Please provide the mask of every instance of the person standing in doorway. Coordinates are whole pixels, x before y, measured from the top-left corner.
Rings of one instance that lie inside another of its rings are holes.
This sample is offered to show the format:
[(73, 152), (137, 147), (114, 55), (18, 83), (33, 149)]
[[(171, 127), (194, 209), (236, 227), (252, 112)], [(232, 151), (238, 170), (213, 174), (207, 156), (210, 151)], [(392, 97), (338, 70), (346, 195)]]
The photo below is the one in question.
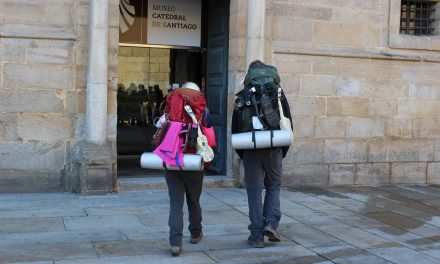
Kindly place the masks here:
[[(282, 161), (290, 147), (285, 147), (268, 148), (252, 149), (237, 149), (235, 150), (239, 156), (243, 161), (245, 175), (244, 176), (248, 200), (250, 224), (248, 227), (250, 231), (250, 235), (248, 238), (248, 243), (257, 248), (264, 248), (264, 236), (267, 236), (269, 241), (274, 242), (279, 242), (281, 238), (277, 230), (281, 216), (280, 203), (280, 193), (282, 178)], [(237, 94), (239, 98), (236, 100), (232, 120), (232, 134), (243, 132), (239, 128), (242, 122), (238, 109), (239, 102), (244, 102), (240, 96), (244, 96), (242, 92), (246, 89), (254, 91), (256, 100), (253, 100), (256, 105), (262, 94), (272, 87), (277, 91), (279, 87), (280, 78), (275, 67), (267, 65), (258, 60), (251, 63), (244, 81), (244, 89)], [(289, 118), (291, 123), (291, 115), (289, 105), (285, 96), (281, 92), (281, 107), (285, 117)], [(254, 113), (253, 122), (259, 122), (259, 113)], [(264, 203), (262, 200), (262, 193), (264, 187), (265, 191)], [(267, 126), (259, 124), (263, 127)]]

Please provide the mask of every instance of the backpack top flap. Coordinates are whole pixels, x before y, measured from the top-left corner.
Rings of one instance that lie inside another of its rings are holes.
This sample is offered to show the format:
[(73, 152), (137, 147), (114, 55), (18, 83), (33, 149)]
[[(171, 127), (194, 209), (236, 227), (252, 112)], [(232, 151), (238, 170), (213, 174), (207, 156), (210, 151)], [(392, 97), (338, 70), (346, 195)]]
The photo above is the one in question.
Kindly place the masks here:
[(191, 117), (185, 112), (184, 107), (187, 103), (192, 108), (195, 115), (198, 120), (200, 120), (202, 112), (206, 110), (206, 100), (204, 94), (200, 92), (191, 89), (185, 88), (179, 88), (170, 93), (167, 98), (167, 102), (165, 107), (164, 112), (169, 114), (169, 119), (173, 121), (188, 123), (192, 122)]
[(262, 64), (263, 65), (257, 65), (251, 68), (249, 68), (244, 81), (244, 86), (247, 87), (252, 81), (253, 80), (263, 77), (270, 77), (277, 84), (281, 83), (280, 82), (280, 78), (276, 68), (274, 66)]

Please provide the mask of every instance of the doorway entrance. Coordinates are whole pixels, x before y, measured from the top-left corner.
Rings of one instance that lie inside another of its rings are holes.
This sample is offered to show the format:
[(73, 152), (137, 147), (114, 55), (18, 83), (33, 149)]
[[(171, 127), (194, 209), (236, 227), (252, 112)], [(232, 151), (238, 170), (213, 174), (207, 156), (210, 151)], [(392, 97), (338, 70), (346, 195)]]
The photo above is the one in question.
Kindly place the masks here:
[[(118, 177), (131, 177), (154, 176), (163, 175), (163, 171), (141, 169), (139, 162), (142, 152), (151, 152), (154, 148), (150, 141), (155, 131), (153, 120), (161, 115), (166, 96), (172, 88), (178, 87), (188, 81), (197, 83), (206, 97), (208, 106), (213, 120), (218, 146), (215, 150), (215, 157), (210, 169), (207, 173), (211, 175), (224, 175), (226, 171), (226, 149), (227, 77), (228, 43), (229, 0), (220, 1), (210, 0), (200, 0), (202, 8), (201, 35), (201, 43), (199, 47), (144, 45), (133, 45), (121, 43), (119, 50), (119, 79), (117, 100), (118, 106), (117, 142), (118, 156)], [(148, 0), (130, 0), (128, 4), (136, 2), (136, 5), (146, 7)], [(122, 1), (127, 4), (126, 0)]]

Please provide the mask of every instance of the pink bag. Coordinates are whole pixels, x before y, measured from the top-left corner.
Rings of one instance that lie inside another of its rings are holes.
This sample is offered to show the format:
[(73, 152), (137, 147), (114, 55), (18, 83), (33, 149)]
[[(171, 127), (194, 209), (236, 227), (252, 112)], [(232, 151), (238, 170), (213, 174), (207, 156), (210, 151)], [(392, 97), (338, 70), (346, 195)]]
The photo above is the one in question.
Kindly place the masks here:
[(208, 128), (203, 126), (201, 126), (202, 134), (206, 136), (208, 143), (209, 146), (213, 148), (214, 147), (216, 147), (216, 138), (215, 134), (214, 127), (212, 126)]

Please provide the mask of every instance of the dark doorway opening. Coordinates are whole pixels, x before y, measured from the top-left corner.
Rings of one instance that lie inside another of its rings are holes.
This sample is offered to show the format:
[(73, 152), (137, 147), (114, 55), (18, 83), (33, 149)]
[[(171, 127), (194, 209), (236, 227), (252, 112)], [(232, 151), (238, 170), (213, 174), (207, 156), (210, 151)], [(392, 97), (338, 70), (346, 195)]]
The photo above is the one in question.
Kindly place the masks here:
[[(226, 133), (227, 79), (229, 0), (222, 1), (204, 0), (202, 4), (202, 32), (200, 48), (161, 48), (145, 46), (127, 47), (120, 47), (119, 66), (120, 75), (128, 76), (118, 86), (118, 120), (117, 131), (118, 177), (138, 177), (163, 175), (163, 171), (147, 170), (140, 167), (140, 157), (143, 152), (151, 152), (154, 148), (150, 141), (156, 129), (153, 124), (153, 120), (161, 115), (161, 106), (170, 88), (179, 86), (188, 81), (197, 83), (206, 96), (209, 109), (214, 120), (214, 125), (218, 146), (215, 150), (216, 158), (207, 174), (214, 175), (224, 175), (226, 170)], [(142, 76), (135, 82), (130, 81), (137, 74)]]

